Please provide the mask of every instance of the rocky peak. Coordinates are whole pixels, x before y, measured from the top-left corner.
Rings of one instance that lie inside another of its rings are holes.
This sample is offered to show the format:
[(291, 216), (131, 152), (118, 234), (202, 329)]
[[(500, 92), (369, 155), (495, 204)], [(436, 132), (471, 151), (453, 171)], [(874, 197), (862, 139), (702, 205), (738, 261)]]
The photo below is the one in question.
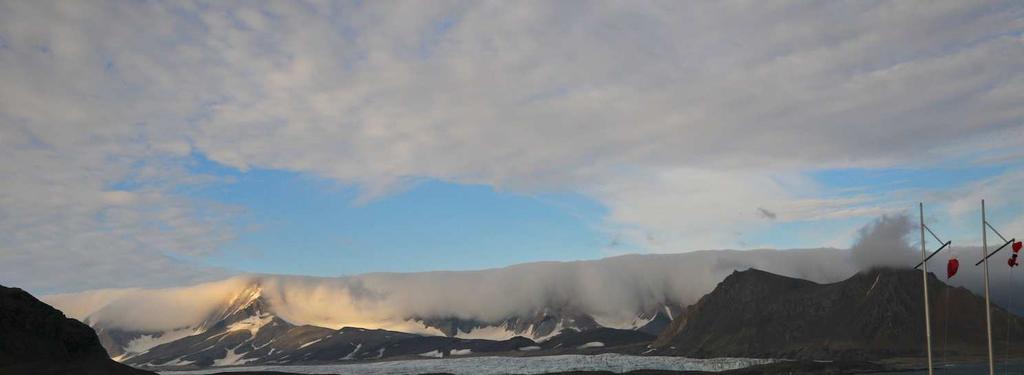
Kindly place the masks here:
[(212, 328), (216, 325), (230, 324), (253, 317), (263, 316), (271, 312), (269, 305), (262, 296), (262, 288), (258, 283), (254, 283), (239, 292), (215, 313), (198, 327), (198, 331), (205, 331)]

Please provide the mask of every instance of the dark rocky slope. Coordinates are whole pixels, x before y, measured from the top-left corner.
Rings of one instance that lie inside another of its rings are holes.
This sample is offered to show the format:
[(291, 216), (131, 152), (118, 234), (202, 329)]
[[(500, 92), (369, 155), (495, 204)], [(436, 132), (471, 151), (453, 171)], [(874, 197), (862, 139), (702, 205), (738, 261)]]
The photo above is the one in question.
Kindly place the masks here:
[[(598, 328), (586, 331), (576, 331), (566, 330), (550, 339), (539, 344), (541, 348), (554, 354), (563, 354), (554, 351), (560, 351), (567, 355), (576, 353), (587, 354), (598, 352), (621, 352), (623, 347), (636, 344), (649, 344), (656, 336), (639, 331), (631, 330), (623, 330), (608, 328)], [(590, 346), (598, 342), (600, 346)]]
[(21, 289), (0, 286), (0, 374), (8, 375), (25, 374), (41, 375), (50, 374), (83, 374), (142, 375), (152, 373), (135, 369), (110, 360), (94, 331), (86, 325), (76, 320), (68, 318), (61, 312), (40, 301)]
[[(733, 356), (771, 358), (872, 360), (897, 357), (916, 357), (924, 355), (923, 301), (920, 271), (881, 269), (860, 273), (840, 282), (829, 284), (819, 284), (751, 269), (731, 274), (710, 293), (688, 308), (684, 317), (676, 320), (655, 342), (656, 353), (700, 357)], [(951, 287), (929, 274), (929, 285), (934, 354), (939, 355), (977, 355), (986, 351), (984, 300), (965, 289)], [(1024, 320), (994, 306), (991, 313), (997, 353), (1005, 353), (1006, 336), (1024, 341)]]

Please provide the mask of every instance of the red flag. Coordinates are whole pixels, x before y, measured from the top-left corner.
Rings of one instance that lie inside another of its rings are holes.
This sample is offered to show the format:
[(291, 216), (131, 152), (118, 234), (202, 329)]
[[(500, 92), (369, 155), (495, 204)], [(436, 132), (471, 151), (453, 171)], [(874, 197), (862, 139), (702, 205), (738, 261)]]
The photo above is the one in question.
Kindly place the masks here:
[(1017, 253), (1018, 252), (1019, 252), (1024, 245), (1022, 242), (1018, 241), (1012, 245), (1013, 252)]
[(951, 278), (952, 277), (957, 273), (959, 265), (959, 261), (955, 258), (951, 258), (948, 262), (947, 267), (947, 278)]

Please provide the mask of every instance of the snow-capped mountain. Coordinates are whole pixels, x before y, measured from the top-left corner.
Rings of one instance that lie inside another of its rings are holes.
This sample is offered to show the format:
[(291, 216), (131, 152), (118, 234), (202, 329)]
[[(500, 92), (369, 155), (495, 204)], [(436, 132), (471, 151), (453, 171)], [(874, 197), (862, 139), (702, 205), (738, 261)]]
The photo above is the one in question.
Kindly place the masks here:
[(496, 322), (486, 322), (475, 320), (466, 320), (453, 317), (443, 318), (415, 318), (427, 327), (437, 329), (446, 336), (464, 338), (497, 339), (506, 339), (517, 336), (522, 336), (541, 341), (559, 333), (566, 329), (580, 331), (601, 327), (592, 317), (563, 307), (562, 309), (547, 309), (522, 316), (512, 316)]
[[(539, 342), (518, 336), (499, 340), (473, 339), (455, 337), (420, 335), (402, 332), (346, 327), (337, 330), (309, 325), (296, 326), (274, 315), (259, 286), (254, 285), (244, 289), (198, 326), (155, 334), (137, 335), (132, 339), (121, 343), (120, 354), (116, 358), (124, 363), (145, 367), (199, 367), (253, 364), (280, 364), (317, 363), (403, 357), (444, 357), (491, 353), (510, 353), (548, 350), (555, 351), (595, 349), (650, 342), (656, 336), (638, 331), (619, 330), (600, 327), (590, 319), (588, 324), (548, 333), (544, 341)], [(545, 314), (541, 321), (554, 321), (553, 315)]]
[(243, 364), (267, 358), (269, 353), (291, 351), (306, 343), (320, 339), (334, 331), (326, 328), (311, 326), (296, 326), (287, 322), (272, 314), (266, 302), (260, 296), (261, 291), (257, 285), (244, 290), (217, 313), (197, 327), (191, 327), (193, 334), (160, 344), (139, 353), (128, 353), (120, 359), (126, 363), (138, 365), (157, 365), (170, 366), (195, 364), (201, 366), (219, 366)]
[[(114, 359), (134, 365), (159, 366), (216, 366), (258, 363), (282, 363), (358, 359), (377, 359), (385, 356), (412, 355), (434, 352), (439, 355), (478, 353), (500, 351), (514, 351), (522, 347), (544, 347), (543, 343), (557, 337), (566, 337), (576, 333), (607, 328), (597, 323), (593, 317), (568, 308), (548, 309), (523, 317), (510, 317), (498, 322), (487, 322), (449, 318), (411, 318), (407, 326), (418, 328), (419, 334), (386, 330), (345, 327), (338, 330), (311, 325), (295, 325), (275, 315), (273, 307), (262, 294), (263, 288), (255, 280), (217, 308), (206, 318), (193, 325), (161, 331), (132, 331), (107, 326), (101, 322), (92, 322), (103, 344)], [(671, 316), (682, 309), (677, 306), (663, 305), (651, 312), (639, 313), (625, 330), (613, 330), (609, 332), (639, 331), (652, 337), (671, 322)], [(387, 347), (391, 343), (412, 338), (401, 347)]]
[[(371, 274), (334, 278), (262, 275), (248, 275), (183, 288), (103, 290), (43, 297), (47, 302), (92, 326), (112, 357), (130, 364), (208, 366), (212, 365), (330, 361), (428, 355), (449, 356), (483, 352), (556, 349), (543, 343), (603, 329), (608, 342), (632, 342), (646, 335), (657, 335), (690, 303), (694, 302), (733, 270), (755, 266), (827, 283), (856, 271), (841, 261), (847, 254), (834, 249), (786, 251), (704, 252), (664, 255), (634, 255), (592, 261), (535, 263), (481, 271)], [(600, 344), (571, 350), (596, 350), (606, 345), (600, 340)], [(634, 337), (623, 341), (609, 336)]]
[(228, 331), (244, 329), (256, 331), (268, 324), (275, 326), (287, 323), (270, 315), (266, 302), (260, 298), (261, 290), (257, 285), (251, 285), (240, 291), (207, 318), (195, 325), (167, 330), (129, 330), (86, 319), (86, 323), (91, 325), (96, 330), (101, 342), (114, 359), (124, 361), (147, 352), (152, 348), (188, 337), (201, 335), (217, 331), (218, 325), (229, 324)]
[[(580, 332), (605, 327), (589, 315), (568, 307), (545, 309), (534, 313), (511, 317), (495, 322), (485, 322), (474, 320), (466, 320), (453, 317), (425, 319), (414, 318), (429, 328), (433, 328), (450, 337), (502, 340), (518, 336), (527, 337), (537, 341), (544, 341), (567, 330)], [(684, 310), (681, 306), (674, 304), (663, 304), (649, 310), (639, 312), (632, 320), (624, 324), (616, 324), (614, 328), (629, 330), (637, 330), (656, 336), (671, 323), (672, 319)]]

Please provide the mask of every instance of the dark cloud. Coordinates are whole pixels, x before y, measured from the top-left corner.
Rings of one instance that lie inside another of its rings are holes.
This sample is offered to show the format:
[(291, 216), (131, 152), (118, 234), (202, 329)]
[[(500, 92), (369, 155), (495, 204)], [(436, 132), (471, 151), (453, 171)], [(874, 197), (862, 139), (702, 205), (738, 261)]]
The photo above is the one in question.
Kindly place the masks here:
[(759, 207), (758, 209), (757, 207), (757, 212), (759, 216), (760, 217), (771, 220), (775, 220), (777, 218), (777, 214), (774, 212), (764, 208)]

